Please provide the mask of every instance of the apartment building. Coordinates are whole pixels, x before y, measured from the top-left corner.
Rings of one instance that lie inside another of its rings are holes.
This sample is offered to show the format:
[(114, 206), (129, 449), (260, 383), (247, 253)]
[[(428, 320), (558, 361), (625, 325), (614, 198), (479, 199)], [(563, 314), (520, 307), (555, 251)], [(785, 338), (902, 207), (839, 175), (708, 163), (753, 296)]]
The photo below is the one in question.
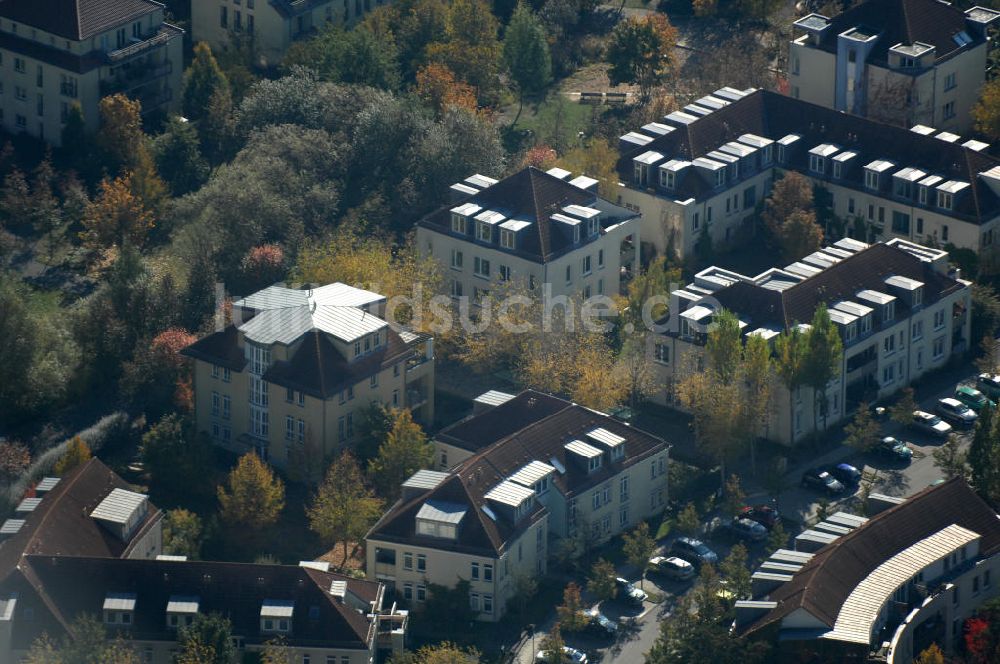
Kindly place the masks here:
[(477, 174), (451, 187), (454, 202), (417, 222), (417, 244), (422, 256), (434, 258), (442, 268), (451, 295), (456, 298), (465, 297), (476, 303), (499, 284), (512, 281), (525, 285), (531, 291), (543, 294), (547, 285), (551, 296), (616, 296), (638, 262), (639, 230), (638, 215), (597, 196), (597, 180), (584, 176), (570, 179), (571, 173), (558, 168), (545, 172), (530, 166), (500, 181)]
[(363, 410), (377, 402), (393, 408), (410, 408), (418, 422), (433, 422), (434, 392), (434, 339), (405, 329), (394, 329), (383, 319), (386, 297), (337, 282), (321, 287), (295, 289), (276, 284), (233, 303), (233, 324), (193, 343), (182, 352), (194, 360), (195, 417), (198, 430), (207, 433), (217, 444), (241, 454), (254, 449), (260, 457), (278, 466), (319, 463), (356, 443)]
[(150, 0), (105, 0), (101, 2), (87, 2), (83, 0), (53, 0), (49, 2), (35, 2), (31, 0), (4, 0), (0, 5), (0, 127), (13, 134), (25, 133), (56, 145), (60, 145), (62, 128), (73, 103), (80, 103), (88, 130), (98, 129), (100, 98), (121, 92), (141, 102), (143, 115), (166, 112), (179, 107), (183, 69), (182, 30), (164, 21), (164, 5)]
[(714, 315), (723, 308), (737, 314), (744, 335), (761, 336), (769, 341), (794, 327), (807, 328), (818, 305), (825, 304), (845, 346), (838, 376), (831, 381), (825, 396), (827, 412), (814, 418), (814, 402), (810, 388), (803, 387), (791, 392), (775, 377), (771, 418), (759, 435), (790, 446), (812, 435), (814, 422), (820, 430), (845, 419), (860, 401), (872, 402), (896, 392), (928, 372), (941, 367), (970, 349), (971, 284), (948, 270), (948, 253), (896, 239), (871, 245), (846, 238), (785, 267), (774, 267), (752, 278), (713, 266), (695, 275), (694, 282), (671, 293), (669, 317), (647, 339), (649, 355), (662, 389), (653, 399), (661, 403), (676, 405), (676, 384), (693, 371), (697, 371)]
[(813, 528), (825, 528), (831, 542), (814, 553), (779, 549), (752, 575), (753, 599), (736, 602), (735, 633), (773, 642), (775, 662), (821, 661), (826, 662), (863, 661), (908, 664), (933, 642), (950, 655), (962, 645), (964, 623), (984, 603), (1000, 594), (996, 580), (1000, 570), (1000, 523), (997, 514), (959, 477), (916, 494), (868, 518), (838, 512)]
[(250, 40), (255, 53), (260, 59), (263, 66), (276, 66), (290, 45), (296, 40), (312, 37), (329, 22), (346, 27), (352, 26), (373, 9), (388, 3), (387, 0), (196, 0), (191, 5), (191, 28), (194, 43), (205, 41), (216, 51), (228, 48), (235, 39)]
[(171, 664), (177, 651), (177, 631), (200, 614), (220, 613), (231, 620), (233, 636), (240, 655), (261, 651), (265, 643), (280, 637), (296, 662), (333, 662), (337, 664), (371, 664), (380, 650), (401, 651), (408, 620), (406, 612), (383, 610), (384, 586), (329, 572), (327, 563), (304, 562), (293, 566), (194, 561), (161, 553), (162, 512), (95, 458), (62, 478), (43, 478), (0, 529), (0, 662), (18, 662), (43, 633), (60, 641), (80, 615), (89, 614), (102, 621), (109, 639), (122, 637), (147, 664)]
[(993, 251), (1000, 217), (1000, 160), (986, 153), (988, 144), (920, 124), (908, 131), (771, 92), (724, 88), (664, 117), (663, 123), (652, 123), (620, 137), (619, 203), (642, 214), (642, 238), (660, 253), (668, 251), (681, 258), (688, 257), (706, 233), (715, 247), (732, 246), (743, 233), (751, 230), (759, 208), (776, 178), (791, 170), (802, 174), (827, 193), (831, 211), (846, 235), (866, 242), (899, 238), (934, 246), (952, 245), (982, 253)]
[(462, 579), (470, 582), (470, 608), (484, 621), (499, 620), (517, 589), (517, 578), (544, 574), (555, 542), (570, 537), (586, 548), (605, 541), (663, 510), (666, 503), (669, 446), (663, 440), (603, 414), (530, 389), (487, 412), (453, 425), (434, 441), (439, 455), (450, 455), (450, 470), (421, 470), (403, 484), (403, 494), (366, 536), (367, 577), (395, 588), (397, 598), (414, 607), (426, 600), (429, 583), (452, 587)]
[(973, 124), (971, 113), (985, 79), (989, 46), (988, 28), (995, 25), (1000, 12), (982, 7), (974, 7), (964, 12), (953, 4), (934, 0), (867, 0), (830, 19), (814, 13), (794, 21), (796, 36), (789, 44), (788, 80), (790, 96), (837, 110), (877, 119), (906, 127), (923, 124), (957, 132), (969, 131)]

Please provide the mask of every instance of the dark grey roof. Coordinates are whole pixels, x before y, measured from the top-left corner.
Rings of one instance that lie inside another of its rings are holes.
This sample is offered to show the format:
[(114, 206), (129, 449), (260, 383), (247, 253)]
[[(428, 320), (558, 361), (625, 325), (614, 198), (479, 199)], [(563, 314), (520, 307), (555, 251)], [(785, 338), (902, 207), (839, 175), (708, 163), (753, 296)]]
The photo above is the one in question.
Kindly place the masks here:
[(143, 0), (3, 0), (0, 4), (0, 17), (72, 40), (81, 41), (126, 24), (163, 7), (159, 3)]

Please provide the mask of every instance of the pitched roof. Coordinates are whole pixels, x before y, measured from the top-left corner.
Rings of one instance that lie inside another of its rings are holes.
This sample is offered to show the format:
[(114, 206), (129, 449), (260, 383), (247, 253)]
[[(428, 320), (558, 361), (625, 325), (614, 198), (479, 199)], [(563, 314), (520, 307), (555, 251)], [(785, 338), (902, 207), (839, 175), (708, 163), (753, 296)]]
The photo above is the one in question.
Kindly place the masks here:
[(161, 4), (145, 0), (48, 0), (41, 2), (34, 0), (3, 0), (0, 4), (0, 16), (71, 40), (81, 41), (137, 19), (144, 15), (161, 8)]
[[(516, 254), (532, 260), (544, 262), (575, 247), (571, 237), (556, 230), (551, 218), (569, 204), (594, 208), (601, 212), (601, 223), (604, 227), (635, 218), (637, 214), (603, 199), (595, 194), (533, 167), (528, 167), (462, 200), (463, 203), (473, 203), (483, 209), (499, 212), (507, 218), (531, 222), (522, 235), (517, 250), (500, 249), (499, 245), (494, 248)], [(457, 204), (449, 204), (417, 222), (421, 226), (440, 232), (451, 233), (450, 211)]]
[[(887, 62), (888, 49), (898, 44), (911, 45), (918, 41), (936, 47), (936, 59), (940, 60), (963, 48), (954, 38), (959, 33), (967, 30), (964, 13), (954, 5), (936, 0), (867, 0), (834, 17), (820, 39), (820, 48), (835, 53), (837, 48), (838, 35), (852, 28), (861, 27), (879, 34), (879, 38), (869, 57), (869, 61)], [(972, 41), (964, 49), (968, 50), (982, 43), (982, 39), (966, 32)]]
[[(32, 587), (52, 613), (49, 620), (41, 619), (20, 627), (18, 638), (29, 642), (43, 631), (58, 633), (60, 624), (69, 624), (82, 612), (99, 613), (108, 594), (127, 593), (135, 597), (134, 617), (129, 629), (132, 639), (174, 641), (177, 633), (167, 627), (166, 608), (171, 597), (197, 598), (199, 613), (220, 612), (232, 621), (234, 634), (242, 636), (249, 643), (261, 643), (273, 637), (260, 631), (260, 610), (265, 599), (293, 602), (292, 629), (286, 639), (291, 643), (321, 643), (324, 647), (367, 649), (373, 625), (364, 614), (372, 611), (371, 603), (379, 600), (378, 584), (300, 566), (265, 565), (206, 561), (179, 561), (61, 556), (29, 556), (26, 560), (26, 573)], [(330, 591), (334, 582), (346, 582), (351, 601), (340, 602)]]
[[(711, 294), (722, 306), (736, 313), (754, 328), (772, 325), (782, 330), (798, 323), (808, 323), (820, 303), (831, 305), (839, 300), (852, 299), (859, 291), (867, 289), (885, 292), (884, 278), (891, 276), (902, 276), (924, 283), (924, 304), (932, 304), (944, 296), (964, 287), (960, 282), (939, 272), (905, 250), (883, 243), (877, 243), (828, 267), (817, 274), (780, 291), (740, 280)], [(898, 301), (896, 307), (906, 307), (905, 302)], [(901, 309), (896, 317), (905, 315)]]
[(241, 371), (247, 363), (247, 359), (243, 350), (239, 345), (239, 333), (235, 325), (229, 325), (221, 331), (214, 332), (194, 342), (181, 351), (183, 355), (228, 368), (235, 371)]
[[(574, 495), (609, 479), (626, 467), (631, 466), (666, 448), (666, 444), (662, 439), (603, 414), (551, 396), (529, 390), (491, 411), (461, 423), (456, 436), (456, 427), (450, 428), (451, 440), (467, 449), (480, 451), (449, 472), (449, 478), (426, 492), (395, 504), (370, 531), (368, 539), (419, 543), (424, 546), (495, 555), (502, 553), (509, 542), (545, 510), (538, 502), (530, 518), (516, 524), (486, 512), (488, 493), (523, 468), (537, 461), (548, 464), (557, 469), (552, 478), (552, 484), (565, 495)], [(625, 455), (621, 460), (605, 462), (599, 470), (588, 473), (582, 464), (574, 462), (563, 445), (599, 428), (625, 438)], [(428, 500), (467, 506), (469, 510), (459, 528), (457, 542), (420, 536), (416, 533), (415, 516)], [(476, 444), (478, 435), (489, 443)]]
[[(1000, 159), (964, 146), (958, 141), (952, 143), (897, 127), (837, 111), (773, 92), (757, 90), (687, 125), (677, 126), (674, 132), (656, 138), (645, 146), (622, 151), (617, 167), (622, 182), (631, 183), (633, 178), (633, 158), (653, 149), (669, 159), (694, 160), (747, 133), (776, 140), (791, 134), (801, 135), (805, 149), (792, 150), (786, 168), (803, 172), (808, 169), (808, 150), (820, 144), (834, 144), (859, 154), (854, 161), (862, 165), (878, 159), (889, 159), (901, 168), (912, 167), (943, 178), (970, 183), (969, 193), (956, 197), (951, 216), (976, 223), (985, 223), (1000, 214), (1000, 197), (977, 175), (1000, 165)], [(700, 199), (718, 193), (713, 184), (695, 168), (687, 168), (671, 198), (682, 200), (688, 198)], [(864, 190), (863, 169), (853, 167), (838, 183)]]
[(801, 607), (833, 630), (841, 609), (853, 590), (885, 561), (900, 552), (952, 525), (957, 525), (980, 535), (980, 557), (986, 557), (1000, 552), (1000, 518), (961, 478), (955, 478), (937, 486), (925, 489), (902, 503), (869, 519), (866, 523), (820, 550), (790, 580), (772, 592), (769, 599), (778, 605), (757, 621), (747, 626), (744, 631), (750, 633), (777, 622)]
[(96, 458), (92, 458), (60, 480), (52, 490), (45, 493), (36, 509), (24, 516), (25, 523), (16, 534), (0, 542), (0, 583), (14, 572), (23, 557), (29, 555), (54, 555), (97, 556), (115, 558), (127, 555), (132, 543), (136, 541), (162, 517), (162, 513), (150, 502), (145, 520), (137, 528), (130, 542), (123, 542), (89, 515), (114, 489), (129, 490), (131, 486)]

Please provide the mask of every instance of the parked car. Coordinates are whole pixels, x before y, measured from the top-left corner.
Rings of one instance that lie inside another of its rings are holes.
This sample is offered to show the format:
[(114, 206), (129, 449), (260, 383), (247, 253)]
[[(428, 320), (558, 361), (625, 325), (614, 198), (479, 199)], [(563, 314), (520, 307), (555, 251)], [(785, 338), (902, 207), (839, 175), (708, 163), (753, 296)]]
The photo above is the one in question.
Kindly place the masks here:
[[(561, 663), (580, 664), (587, 664), (588, 659), (586, 654), (574, 648), (567, 646), (562, 646), (563, 657), (561, 659)], [(548, 650), (540, 650), (536, 656), (536, 662), (552, 662), (552, 658)]]
[(938, 400), (936, 407), (937, 412), (944, 418), (958, 426), (966, 427), (970, 427), (974, 425), (978, 417), (975, 411), (960, 400), (953, 398), (943, 398)]
[(606, 637), (614, 637), (617, 633), (619, 627), (618, 623), (605, 616), (596, 606), (581, 612), (587, 617), (587, 623), (584, 629), (588, 632), (595, 636)]
[(700, 540), (687, 537), (681, 537), (674, 541), (671, 547), (671, 553), (686, 560), (696, 566), (700, 566), (703, 563), (715, 564), (719, 561), (717, 554)]
[(955, 398), (968, 406), (978, 414), (985, 408), (996, 408), (996, 402), (986, 397), (981, 391), (966, 385), (960, 385), (955, 392)]
[(618, 588), (618, 597), (628, 600), (634, 603), (640, 604), (648, 598), (648, 594), (644, 591), (622, 577), (617, 577), (615, 581)]
[(730, 530), (736, 537), (751, 541), (759, 541), (767, 538), (767, 529), (759, 523), (751, 519), (738, 517), (733, 519), (729, 526)]
[(862, 473), (859, 469), (852, 465), (847, 463), (841, 463), (831, 466), (826, 469), (833, 477), (846, 486), (859, 484), (862, 477)]
[(650, 560), (650, 564), (665, 575), (676, 580), (687, 580), (693, 578), (695, 573), (694, 566), (686, 560), (675, 556), (655, 556)]
[(803, 487), (817, 489), (833, 495), (841, 494), (844, 490), (844, 486), (828, 472), (818, 469), (809, 469), (802, 476), (801, 484)]
[(742, 518), (750, 519), (760, 524), (770, 530), (780, 522), (780, 514), (778, 510), (770, 505), (745, 506), (740, 512), (739, 516)]
[(908, 464), (912, 459), (913, 452), (907, 443), (890, 436), (882, 439), (872, 450), (875, 454), (894, 461), (900, 461)]
[(936, 437), (946, 438), (952, 431), (952, 427), (937, 416), (927, 412), (918, 410), (913, 413), (912, 424), (914, 428)]
[(1000, 375), (995, 375), (987, 373), (982, 373), (977, 378), (976, 387), (988, 397), (992, 399), (1000, 398)]

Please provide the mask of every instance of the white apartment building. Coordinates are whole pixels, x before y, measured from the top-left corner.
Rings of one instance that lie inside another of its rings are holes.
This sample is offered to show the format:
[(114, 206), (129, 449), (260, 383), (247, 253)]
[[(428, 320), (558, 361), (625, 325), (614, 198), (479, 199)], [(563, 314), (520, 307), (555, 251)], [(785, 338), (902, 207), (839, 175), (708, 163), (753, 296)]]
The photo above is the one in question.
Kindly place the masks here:
[(974, 7), (964, 12), (953, 4), (936, 0), (867, 0), (832, 18), (813, 13), (794, 22), (798, 34), (789, 44), (789, 94), (794, 97), (840, 111), (884, 121), (906, 127), (922, 124), (958, 132), (971, 130), (973, 123), (970, 111), (977, 101), (985, 78), (989, 46), (988, 29), (1000, 16), (1000, 12), (981, 7)]
[(898, 238), (933, 246), (953, 245), (979, 252), (993, 250), (1000, 217), (1000, 160), (986, 153), (987, 144), (923, 125), (908, 130), (840, 112), (772, 92), (724, 88), (620, 138), (619, 203), (642, 214), (642, 239), (660, 253), (670, 251), (680, 258), (688, 257), (706, 233), (714, 246), (732, 246), (741, 231), (749, 231), (774, 180), (789, 170), (803, 174), (828, 193), (833, 215), (842, 222), (845, 234), (865, 242)]
[[(745, 335), (759, 335), (770, 341), (794, 326), (807, 327), (818, 305), (825, 304), (845, 346), (839, 374), (826, 389), (827, 415), (815, 417), (818, 428), (829, 427), (849, 416), (854, 405), (888, 396), (970, 348), (971, 284), (949, 273), (947, 253), (897, 239), (871, 246), (846, 238), (783, 268), (772, 268), (752, 278), (713, 266), (697, 274), (693, 283), (671, 293), (670, 313), (659, 332), (648, 335), (648, 349), (662, 389), (653, 400), (676, 406), (675, 386), (696, 367), (715, 314), (723, 308), (737, 315)], [(790, 446), (812, 435), (814, 402), (810, 388), (803, 387), (791, 392), (775, 377), (774, 401), (769, 422), (760, 435)]]
[(896, 504), (867, 518), (839, 512), (813, 527), (827, 532), (830, 543), (813, 553), (779, 549), (752, 575), (753, 599), (736, 601), (735, 633), (751, 639), (774, 643), (773, 661), (878, 661), (890, 664), (909, 664), (933, 643), (949, 654), (960, 651), (966, 621), (976, 613), (977, 608), (1000, 594), (1000, 521), (996, 512), (959, 477), (938, 486), (932, 486), (909, 498), (891, 500)]
[(240, 454), (253, 450), (262, 458), (280, 467), (311, 462), (318, 463), (356, 445), (365, 408), (376, 402), (394, 408), (409, 408), (418, 422), (432, 423), (434, 399), (434, 339), (403, 329), (394, 329), (383, 319), (386, 297), (338, 282), (315, 288), (294, 289), (278, 284), (233, 302), (234, 323), (193, 343), (181, 352), (194, 360), (193, 379), (196, 425), (217, 444)]
[(353, 25), (373, 9), (388, 3), (387, 0), (195, 0), (191, 4), (191, 28), (194, 43), (206, 41), (214, 51), (224, 50), (232, 44), (234, 39), (250, 40), (256, 55), (264, 66), (277, 66), (288, 47), (296, 40), (312, 37), (329, 22), (346, 27)]
[(421, 470), (403, 484), (403, 495), (371, 530), (366, 538), (367, 577), (395, 588), (397, 598), (414, 607), (426, 600), (429, 583), (452, 587), (461, 580), (470, 581), (470, 607), (482, 621), (499, 621), (517, 589), (517, 577), (544, 575), (554, 543), (563, 538), (576, 538), (586, 546), (602, 542), (661, 512), (666, 507), (669, 446), (661, 439), (608, 416), (549, 395), (529, 390), (482, 414), (474, 416), (444, 430), (434, 439), (438, 454), (450, 454), (457, 463), (447, 471)]
[(452, 193), (458, 200), (417, 222), (417, 244), (422, 256), (434, 258), (442, 268), (451, 297), (467, 297), (476, 303), (499, 283), (514, 281), (541, 295), (547, 286), (552, 296), (616, 296), (637, 264), (640, 232), (638, 215), (597, 196), (597, 180), (584, 176), (570, 179), (571, 173), (560, 168), (544, 172), (530, 166), (500, 181), (477, 174), (452, 186)]
[(150, 0), (105, 0), (99, 3), (80, 0), (54, 0), (46, 3), (29, 0), (6, 0), (0, 4), (0, 127), (13, 134), (25, 133), (56, 145), (60, 144), (62, 130), (72, 104), (80, 103), (88, 130), (93, 131), (99, 127), (99, 99), (112, 94), (123, 93), (141, 102), (143, 115), (167, 112), (179, 106), (183, 71), (182, 30), (164, 21), (164, 5)]

